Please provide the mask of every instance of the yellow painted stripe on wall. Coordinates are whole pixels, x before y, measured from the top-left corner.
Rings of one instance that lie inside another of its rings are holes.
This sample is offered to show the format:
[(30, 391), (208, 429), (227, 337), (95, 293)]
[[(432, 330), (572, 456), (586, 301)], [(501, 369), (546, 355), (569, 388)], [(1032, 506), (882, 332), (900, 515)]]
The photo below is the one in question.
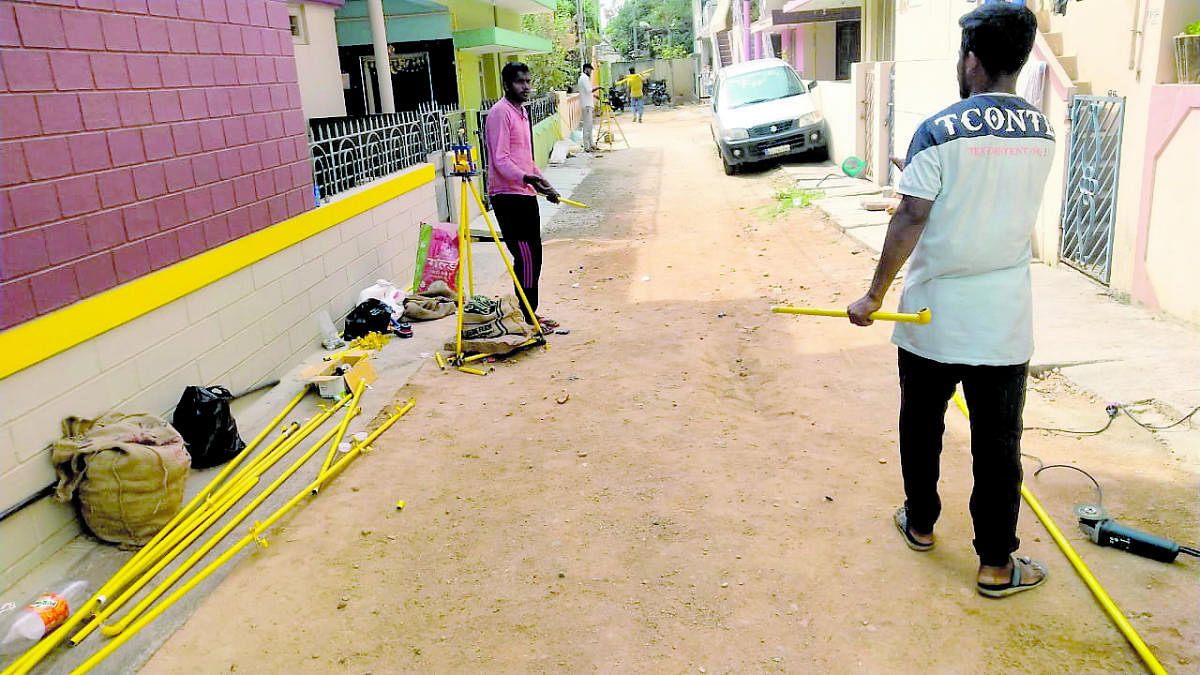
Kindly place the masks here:
[(432, 165), (425, 165), (369, 189), (271, 226), (45, 315), (36, 318), (0, 333), (0, 379), (62, 352), (208, 285), (396, 197), (433, 181), (436, 175)]

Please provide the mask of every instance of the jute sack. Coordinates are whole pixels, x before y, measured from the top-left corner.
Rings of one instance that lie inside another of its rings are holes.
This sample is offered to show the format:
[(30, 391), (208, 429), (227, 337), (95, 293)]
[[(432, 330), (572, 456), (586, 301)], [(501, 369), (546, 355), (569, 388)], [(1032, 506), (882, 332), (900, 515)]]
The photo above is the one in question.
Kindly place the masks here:
[(141, 546), (148, 542), (180, 509), (191, 460), (181, 435), (166, 422), (152, 415), (112, 413), (95, 420), (70, 417), (63, 420), (63, 437), (50, 445), (51, 456), (58, 478), (55, 497), (65, 503), (78, 496), (81, 515), (89, 529), (99, 538), (114, 543)]

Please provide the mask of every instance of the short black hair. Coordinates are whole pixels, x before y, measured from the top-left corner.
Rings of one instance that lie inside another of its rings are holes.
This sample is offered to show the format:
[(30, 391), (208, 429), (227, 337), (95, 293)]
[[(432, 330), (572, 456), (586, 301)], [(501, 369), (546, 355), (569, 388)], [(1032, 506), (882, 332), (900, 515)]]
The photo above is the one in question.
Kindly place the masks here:
[(1032, 49), (1037, 29), (1037, 18), (1028, 8), (1002, 1), (991, 1), (960, 18), (959, 23), (962, 29), (961, 53), (965, 56), (969, 51), (974, 54), (988, 74), (994, 77), (1016, 74), (1025, 63)]
[(594, 69), (591, 63), (584, 63), (582, 67), (583, 72), (584, 71), (590, 71)]
[(508, 85), (515, 81), (518, 74), (522, 72), (529, 73), (529, 69), (527, 65), (521, 62), (508, 62), (502, 69), (501, 74), (503, 85)]
[(632, 74), (636, 73), (635, 72), (635, 68), (631, 66), (629, 69), (629, 73)]

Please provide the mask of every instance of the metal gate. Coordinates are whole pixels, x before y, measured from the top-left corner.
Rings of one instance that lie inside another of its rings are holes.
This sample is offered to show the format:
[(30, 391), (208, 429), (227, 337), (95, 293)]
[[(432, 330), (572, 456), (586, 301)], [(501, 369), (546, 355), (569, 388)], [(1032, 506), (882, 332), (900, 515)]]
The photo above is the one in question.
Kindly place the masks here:
[(1061, 220), (1060, 257), (1062, 261), (1104, 284), (1109, 284), (1112, 258), (1112, 243), (1118, 185), (1125, 98), (1112, 96), (1075, 95), (1071, 103), (1071, 127), (1066, 182)]

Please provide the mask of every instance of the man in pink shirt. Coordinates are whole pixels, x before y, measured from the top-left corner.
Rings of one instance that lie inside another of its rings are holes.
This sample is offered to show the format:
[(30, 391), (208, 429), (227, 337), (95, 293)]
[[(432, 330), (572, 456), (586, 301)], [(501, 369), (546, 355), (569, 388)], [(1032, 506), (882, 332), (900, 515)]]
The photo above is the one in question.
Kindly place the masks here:
[[(514, 270), (532, 310), (536, 312), (538, 305), (538, 282), (541, 270), (542, 250), (539, 213), (536, 194), (541, 193), (552, 202), (557, 202), (559, 195), (541, 173), (534, 161), (529, 119), (523, 104), (528, 101), (532, 87), (528, 68), (524, 63), (513, 62), (505, 65), (501, 72), (505, 95), (488, 112), (485, 129), (488, 193), (499, 227), (514, 261)], [(538, 320), (544, 331), (557, 328), (560, 324), (543, 316)], [(534, 319), (523, 305), (521, 309), (527, 323), (533, 324)]]

